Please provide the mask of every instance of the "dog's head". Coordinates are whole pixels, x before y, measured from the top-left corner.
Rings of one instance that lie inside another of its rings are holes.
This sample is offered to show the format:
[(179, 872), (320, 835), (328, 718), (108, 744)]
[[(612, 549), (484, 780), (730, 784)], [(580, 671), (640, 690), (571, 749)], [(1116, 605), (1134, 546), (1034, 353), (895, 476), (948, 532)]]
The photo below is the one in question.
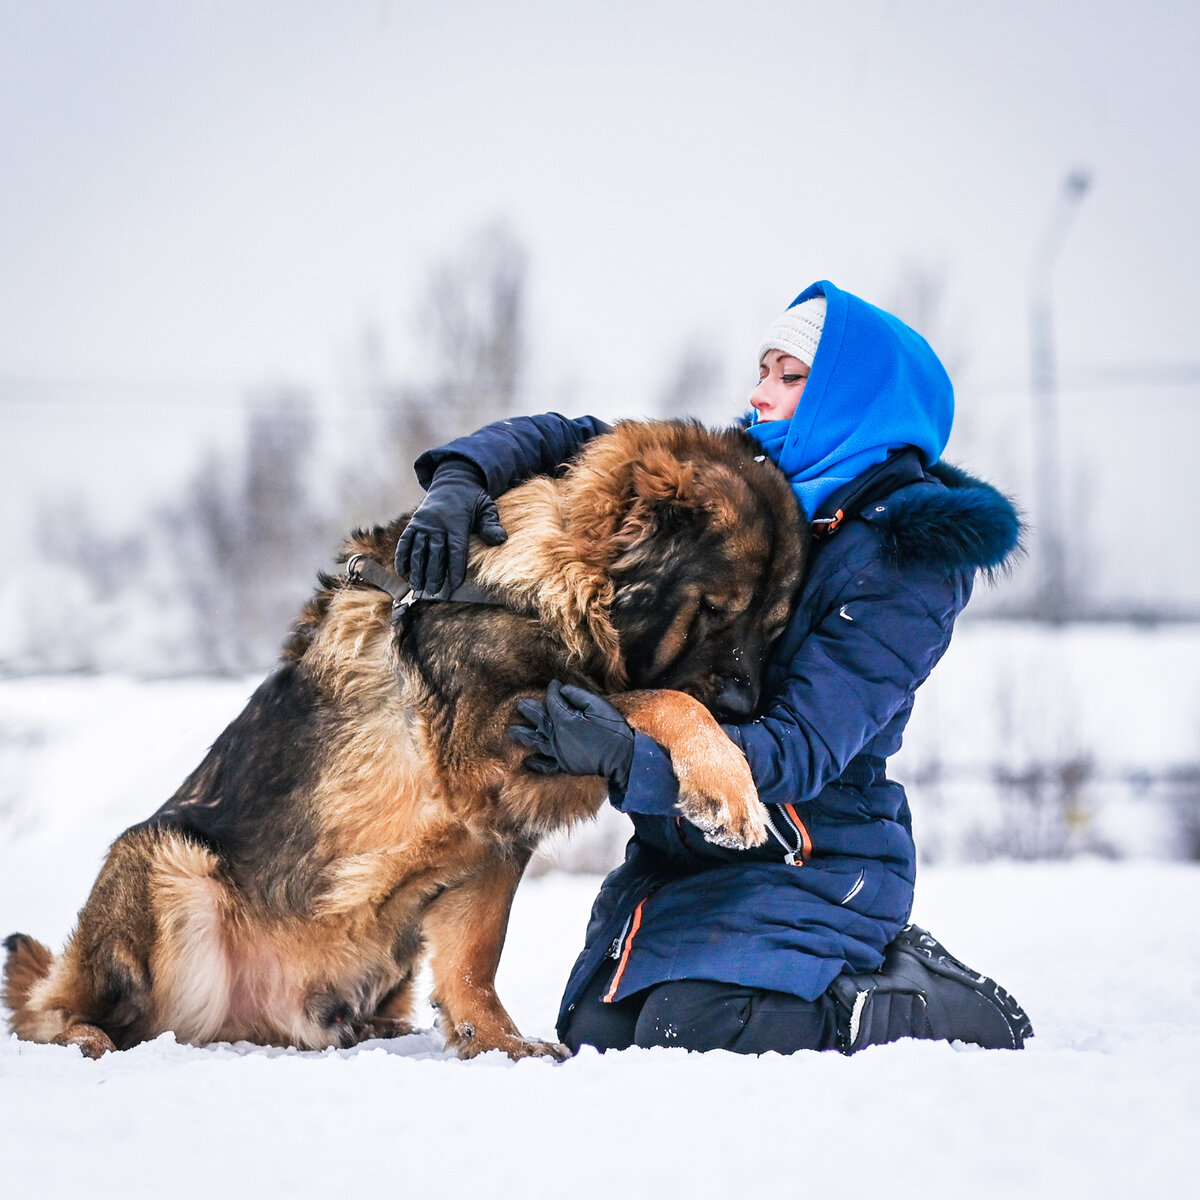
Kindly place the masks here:
[(689, 422), (620, 424), (602, 446), (590, 447), (580, 466), (605, 471), (618, 483), (592, 511), (594, 547), (604, 554), (613, 594), (608, 613), (618, 636), (624, 671), (630, 688), (675, 688), (696, 697), (721, 719), (746, 720), (757, 711), (764, 665), (771, 645), (784, 628), (802, 577), (806, 532), (791, 487), (753, 440), (737, 430), (714, 432)]

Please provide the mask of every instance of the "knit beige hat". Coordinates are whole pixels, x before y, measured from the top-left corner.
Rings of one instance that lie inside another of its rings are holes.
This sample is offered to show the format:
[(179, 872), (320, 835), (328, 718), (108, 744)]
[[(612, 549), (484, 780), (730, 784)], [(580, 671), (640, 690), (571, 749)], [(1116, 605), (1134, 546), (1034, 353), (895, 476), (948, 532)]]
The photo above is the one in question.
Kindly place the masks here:
[(770, 350), (780, 350), (799, 359), (811, 367), (815, 356), (822, 331), (826, 313), (826, 298), (822, 295), (813, 297), (793, 306), (773, 322), (766, 332), (759, 350), (759, 365)]

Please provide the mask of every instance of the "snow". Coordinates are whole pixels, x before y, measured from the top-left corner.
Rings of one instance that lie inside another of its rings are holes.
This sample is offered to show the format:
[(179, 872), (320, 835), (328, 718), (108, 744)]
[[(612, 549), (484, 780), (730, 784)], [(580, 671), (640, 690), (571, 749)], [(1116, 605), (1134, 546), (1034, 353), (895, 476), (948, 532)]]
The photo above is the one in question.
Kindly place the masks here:
[[(72, 1049), (0, 1040), (0, 1155), (4, 1194), (55, 1197), (369, 1194), (542, 1197), (722, 1196), (768, 1189), (818, 1195), (867, 1190), (897, 1196), (1127, 1196), (1139, 1190), (1188, 1187), (1200, 1114), (1200, 946), (1192, 915), (1200, 910), (1200, 868), (1180, 862), (1084, 860), (943, 865), (922, 869), (915, 916), (965, 961), (997, 977), (1028, 1008), (1038, 1034), (1021, 1054), (908, 1041), (844, 1058), (836, 1054), (750, 1057), (665, 1050), (585, 1053), (562, 1065), (490, 1055), (465, 1064), (447, 1056), (424, 1006), (418, 1035), (343, 1051), (300, 1053), (240, 1045), (197, 1048), (163, 1039), (92, 1063)], [(0, 691), (0, 934), (19, 928), (58, 946), (91, 883), (107, 840), (169, 795), (255, 681), (146, 683), (100, 678), (3, 681)], [(559, 992), (582, 935), (597, 876), (550, 873), (521, 885), (498, 982), (501, 996), (524, 1032), (551, 1038)]]

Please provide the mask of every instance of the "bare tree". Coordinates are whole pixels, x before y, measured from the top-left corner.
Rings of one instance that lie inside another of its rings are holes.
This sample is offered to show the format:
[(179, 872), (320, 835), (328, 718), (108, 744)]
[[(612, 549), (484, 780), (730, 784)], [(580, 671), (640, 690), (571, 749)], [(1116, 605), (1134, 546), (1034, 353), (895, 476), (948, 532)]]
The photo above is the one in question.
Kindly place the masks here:
[(422, 384), (390, 379), (381, 335), (371, 328), (364, 331), (361, 356), (371, 433), (359, 441), (341, 490), (345, 508), (359, 523), (380, 521), (416, 505), (422, 496), (411, 467), (422, 451), (518, 411), (525, 353), (527, 252), (507, 223), (493, 222), (469, 238), (461, 252), (434, 267), (421, 296), (417, 326), (431, 362), (430, 380)]
[(158, 509), (157, 522), (163, 549), (171, 561), (186, 628), (191, 632), (194, 668), (217, 671), (236, 671), (264, 666), (273, 660), (282, 636), (311, 587), (316, 568), (329, 562), (329, 526), (320, 520), (310, 499), (315, 420), (310, 396), (286, 387), (251, 399), (244, 450), (240, 459), (211, 450), (186, 486), (181, 499)]
[(497, 220), (471, 237), (461, 254), (440, 264), (432, 273), (424, 299), (420, 323), (436, 358), (433, 390), (440, 408), (459, 426), (472, 427), (513, 414), (525, 357), (525, 297), (528, 253), (508, 224)]
[(24, 607), (24, 646), (18, 657), (19, 668), (46, 671), (98, 670), (110, 665), (107, 650), (110, 639), (114, 607), (130, 579), (144, 576), (147, 548), (143, 533), (115, 535), (101, 529), (92, 518), (87, 505), (79, 495), (55, 495), (39, 503), (35, 515), (38, 548), (38, 570), (30, 577), (31, 594)]
[(381, 333), (369, 328), (362, 339), (366, 400), (348, 419), (349, 464), (334, 471), (341, 481), (319, 501), (317, 425), (312, 397), (297, 388), (275, 388), (250, 396), (241, 450), (210, 449), (177, 495), (154, 508), (131, 535), (112, 536), (95, 528), (81, 502), (48, 504), (39, 515), (39, 538), (47, 566), (58, 574), (54, 603), (31, 610), (28, 666), (53, 670), (123, 666), (150, 672), (237, 672), (260, 669), (273, 661), (287, 628), (312, 588), (315, 571), (331, 564), (336, 547), (353, 525), (385, 521), (420, 500), (411, 464), (423, 450), (516, 410), (524, 356), (526, 252), (516, 236), (504, 224), (493, 224), (470, 239), (461, 254), (434, 268), (422, 304), (422, 325), (437, 367), (424, 385), (389, 379)]

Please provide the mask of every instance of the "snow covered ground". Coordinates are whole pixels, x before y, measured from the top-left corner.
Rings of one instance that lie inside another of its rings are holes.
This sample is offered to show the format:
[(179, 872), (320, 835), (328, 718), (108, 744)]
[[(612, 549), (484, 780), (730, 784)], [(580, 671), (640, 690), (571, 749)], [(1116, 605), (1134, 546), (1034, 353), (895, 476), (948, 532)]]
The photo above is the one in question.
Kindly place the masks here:
[[(70, 1050), (0, 1040), (0, 1191), (6, 1196), (355, 1196), (366, 1195), (561, 1197), (881, 1193), (899, 1197), (1113, 1195), (1189, 1190), (1200, 1117), (1200, 944), (1192, 919), (1200, 909), (1200, 868), (1180, 863), (1084, 859), (1068, 863), (996, 863), (925, 868), (919, 883), (916, 916), (966, 961), (997, 976), (1028, 1008), (1038, 1034), (1023, 1053), (985, 1052), (942, 1044), (905, 1042), (856, 1055), (738, 1056), (665, 1050), (583, 1055), (562, 1065), (489, 1056), (466, 1064), (447, 1057), (424, 1009), (426, 1032), (345, 1052), (301, 1053), (242, 1046), (188, 1047), (167, 1038), (93, 1063)], [(200, 684), (67, 679), (0, 682), (0, 934), (17, 928), (61, 944), (110, 838), (166, 798), (248, 693), (250, 681)], [(525, 1032), (550, 1037), (560, 987), (579, 944), (597, 877), (552, 874), (526, 881), (518, 895), (499, 983), (505, 1002)]]

